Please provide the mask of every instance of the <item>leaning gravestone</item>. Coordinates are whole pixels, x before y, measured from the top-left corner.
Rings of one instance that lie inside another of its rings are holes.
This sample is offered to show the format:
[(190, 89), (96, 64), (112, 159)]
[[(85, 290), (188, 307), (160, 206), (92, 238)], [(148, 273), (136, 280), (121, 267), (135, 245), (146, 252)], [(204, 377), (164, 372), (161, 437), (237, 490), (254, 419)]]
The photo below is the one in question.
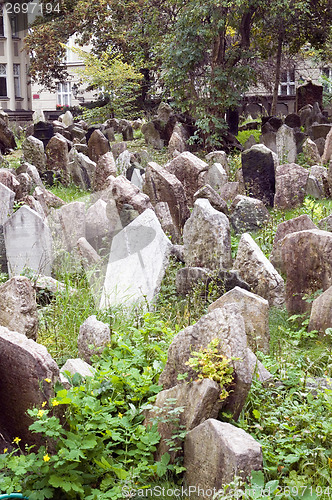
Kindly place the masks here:
[(322, 107), (323, 87), (320, 85), (316, 85), (311, 82), (309, 82), (306, 84), (298, 87), (296, 93), (296, 108), (297, 112), (303, 107), (307, 105), (314, 105), (317, 101)]
[(10, 189), (1, 183), (0, 184), (0, 225), (2, 225), (8, 218), (11, 215), (13, 208), (15, 196), (15, 193)]
[(51, 275), (52, 263), (52, 240), (49, 227), (37, 213), (26, 206), (22, 206), (19, 210), (12, 215), (3, 225), (9, 275), (12, 276), (21, 274), (26, 269), (30, 269), (37, 273), (47, 275)]
[(114, 305), (133, 306), (138, 303), (151, 303), (155, 297), (158, 290), (167, 265), (171, 247), (171, 243), (164, 233), (153, 210), (147, 209), (132, 222), (113, 238), (100, 305), (100, 307), (107, 307)]
[(16, 437), (20, 437), (23, 444), (34, 444), (41, 445), (43, 440), (38, 433), (33, 433), (27, 429), (32, 424), (32, 420), (27, 414), (27, 409), (37, 406), (41, 407), (42, 403), (50, 399), (53, 395), (53, 386), (59, 375), (58, 366), (52, 358), (45, 347), (21, 334), (0, 326), (0, 369), (1, 391), (0, 432), (0, 442), (3, 433), (9, 437), (11, 442)]
[(242, 152), (242, 169), (245, 186), (249, 196), (262, 200), (265, 205), (273, 207), (275, 188), (275, 162), (272, 151), (262, 144), (252, 146), (249, 150)]
[(33, 165), (37, 168), (39, 172), (43, 172), (46, 167), (46, 159), (43, 142), (37, 138), (31, 135), (23, 142), (22, 146), (23, 156), (25, 161)]

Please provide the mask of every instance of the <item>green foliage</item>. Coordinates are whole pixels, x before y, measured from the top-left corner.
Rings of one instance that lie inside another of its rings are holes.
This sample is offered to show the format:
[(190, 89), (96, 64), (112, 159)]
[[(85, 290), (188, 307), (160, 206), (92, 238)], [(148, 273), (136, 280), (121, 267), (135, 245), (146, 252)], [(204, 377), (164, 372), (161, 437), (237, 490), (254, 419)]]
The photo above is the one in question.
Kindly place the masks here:
[(89, 88), (97, 90), (110, 100), (106, 106), (89, 109), (83, 112), (82, 118), (92, 123), (102, 122), (115, 115), (121, 118), (128, 118), (131, 114), (135, 97), (135, 93), (139, 87), (139, 82), (143, 76), (135, 70), (134, 67), (122, 61), (119, 55), (114, 53), (111, 48), (97, 56), (78, 48), (71, 48), (69, 49), (78, 54), (84, 63), (84, 68), (77, 71), (82, 81), (88, 84)]
[(208, 378), (214, 380), (221, 386), (222, 390), (220, 397), (221, 400), (225, 400), (229, 394), (229, 389), (233, 381), (233, 375), (234, 369), (231, 365), (232, 359), (227, 358), (226, 356), (220, 353), (220, 339), (216, 338), (210, 342), (206, 348), (201, 347), (199, 351), (193, 351), (189, 360), (185, 363), (197, 373), (198, 379)]
[[(167, 341), (172, 332), (164, 328), (159, 332), (151, 316), (146, 315), (144, 327), (131, 329), (127, 334), (113, 332), (111, 343), (95, 364), (96, 374), (84, 384), (79, 383), (68, 391), (58, 386), (48, 409), (45, 404), (28, 412), (34, 421), (29, 430), (48, 438), (48, 444), (35, 451), (28, 449), (25, 454), (19, 449), (0, 455), (0, 492), (22, 491), (32, 500), (42, 500), (46, 498), (61, 499), (65, 498), (93, 500), (122, 498), (122, 486), (131, 487), (135, 484), (146, 485), (151, 479), (163, 476), (172, 466), (168, 465), (169, 457), (164, 456), (160, 462), (154, 462), (153, 453), (160, 438), (156, 425), (145, 427), (143, 423), (146, 406), (161, 389), (157, 384), (158, 377), (164, 365)], [(54, 413), (52, 407), (61, 411)]]
[(243, 146), (252, 134), (253, 135), (257, 143), (259, 142), (259, 138), (261, 134), (261, 131), (259, 130), (242, 130), (244, 131), (239, 131), (238, 135), (236, 136), (239, 141)]

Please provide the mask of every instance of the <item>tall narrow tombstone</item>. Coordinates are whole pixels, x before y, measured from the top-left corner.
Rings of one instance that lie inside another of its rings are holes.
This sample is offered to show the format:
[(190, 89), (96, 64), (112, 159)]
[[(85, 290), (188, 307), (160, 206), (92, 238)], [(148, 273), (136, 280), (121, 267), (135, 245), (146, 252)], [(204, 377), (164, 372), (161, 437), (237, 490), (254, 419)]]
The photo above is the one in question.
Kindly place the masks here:
[(171, 247), (171, 243), (164, 233), (156, 216), (152, 209), (147, 209), (132, 222), (113, 238), (109, 260), (100, 304), (101, 308), (114, 305), (133, 306), (138, 303), (144, 304), (152, 302), (158, 290), (167, 265)]
[(278, 130), (276, 137), (276, 143), (277, 153), (279, 160), (279, 164), (291, 163), (295, 163), (296, 159), (297, 151), (294, 129), (291, 128), (286, 125), (282, 125)]
[(47, 275), (51, 275), (52, 263), (52, 240), (50, 230), (48, 226), (38, 214), (27, 206), (22, 206), (19, 210), (12, 215), (3, 225), (9, 275), (12, 276), (21, 274), (24, 269), (30, 269), (37, 273)]
[(12, 213), (14, 202), (15, 197), (15, 193), (10, 189), (1, 183), (0, 184), (0, 225), (4, 223)]
[(249, 150), (242, 152), (242, 169), (245, 185), (249, 196), (259, 199), (267, 206), (273, 206), (275, 190), (275, 163), (272, 151), (264, 145), (260, 144), (252, 146)]

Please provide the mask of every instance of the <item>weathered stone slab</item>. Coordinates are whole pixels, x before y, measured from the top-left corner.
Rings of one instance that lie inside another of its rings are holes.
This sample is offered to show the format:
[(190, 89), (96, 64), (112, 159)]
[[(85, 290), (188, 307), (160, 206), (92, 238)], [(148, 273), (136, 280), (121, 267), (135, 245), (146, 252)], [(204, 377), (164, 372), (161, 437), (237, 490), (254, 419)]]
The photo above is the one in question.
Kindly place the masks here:
[(112, 198), (115, 200), (119, 214), (124, 204), (130, 204), (136, 210), (140, 213), (149, 208), (152, 209), (153, 207), (148, 196), (140, 191), (138, 187), (134, 186), (128, 179), (121, 175), (121, 176), (115, 178), (109, 177), (109, 188)]
[(295, 138), (294, 130), (286, 125), (282, 125), (277, 131), (276, 140), (277, 153), (279, 160), (279, 164), (291, 163), (295, 163), (296, 159), (297, 150)]
[(79, 238), (86, 236), (86, 229), (85, 206), (84, 202), (72, 202), (65, 205), (58, 210), (57, 211), (57, 215), (59, 219), (60, 223), (60, 239), (65, 241), (66, 248), (69, 252), (75, 247), (77, 242)]
[(110, 151), (110, 146), (108, 140), (100, 130), (94, 130), (90, 137), (88, 141), (88, 155), (91, 160), (97, 163), (100, 157)]
[(36, 299), (36, 295), (32, 285), (28, 278), (21, 276), (15, 276), (0, 286), (0, 324), (8, 329), (25, 335), (29, 338), (36, 340), (38, 327), (38, 317)]
[(214, 163), (222, 164), (220, 165), (223, 167), (227, 174), (229, 174), (229, 168), (227, 156), (226, 152), (222, 151), (213, 151), (205, 156), (206, 160), (211, 166)]
[(332, 232), (332, 214), (320, 220), (318, 224), (319, 229), (323, 229), (321, 230)]
[(205, 179), (206, 183), (207, 184), (208, 184), (214, 189), (219, 192), (222, 187), (228, 182), (228, 176), (226, 171), (223, 166), (219, 163), (213, 163), (209, 168)]
[(188, 379), (196, 379), (196, 372), (185, 364), (191, 356), (192, 351), (196, 351), (202, 348), (206, 348), (211, 341), (216, 338), (220, 339), (219, 351), (228, 358), (240, 358), (234, 360), (232, 364), (234, 368), (234, 386), (231, 393), (223, 403), (223, 409), (232, 413), (235, 420), (239, 417), (252, 382), (252, 370), (249, 361), (244, 321), (237, 305), (233, 303), (217, 309), (204, 316), (194, 325), (186, 328), (175, 336), (168, 350), (167, 363), (158, 381), (166, 389), (173, 387), (179, 383), (177, 379), (179, 374), (188, 373)]
[(19, 333), (11, 331), (4, 327), (0, 326), (0, 390), (1, 394), (0, 403), (0, 430), (4, 429), (9, 436), (11, 441), (16, 437), (22, 439), (21, 446), (34, 444), (38, 446), (43, 443), (40, 435), (31, 433), (27, 428), (32, 424), (32, 420), (26, 413), (27, 409), (35, 407), (41, 407), (43, 402), (54, 396), (53, 387), (59, 375), (59, 370), (57, 365), (50, 355), (45, 347)]
[(60, 381), (67, 390), (71, 388), (71, 384), (66, 376), (65, 372), (69, 372), (70, 376), (75, 376), (73, 375), (78, 374), (84, 379), (87, 377), (93, 377), (96, 371), (92, 366), (80, 358), (74, 359), (68, 359), (61, 369), (60, 372)]
[(99, 322), (94, 314), (86, 319), (84, 323), (80, 326), (78, 338), (78, 350), (80, 357), (84, 359), (89, 364), (93, 355), (101, 354), (103, 350), (110, 341), (110, 329), (108, 325), (100, 321)]
[(113, 238), (100, 305), (100, 307), (107, 307), (113, 305), (133, 306), (137, 303), (151, 303), (155, 297), (158, 290), (167, 265), (171, 247), (171, 243), (164, 233), (153, 210), (148, 209), (137, 217), (136, 219)]
[(242, 152), (242, 167), (243, 177), (246, 189), (251, 197), (261, 200), (266, 206), (273, 206), (275, 190), (275, 160), (272, 151), (262, 144), (252, 146), (249, 150)]
[(49, 227), (37, 213), (26, 206), (22, 206), (19, 210), (12, 215), (3, 225), (9, 274), (11, 276), (21, 274), (24, 269), (30, 269), (38, 274), (50, 275), (51, 273), (53, 259), (52, 250), (52, 239)]
[(250, 231), (256, 231), (260, 229), (269, 222), (271, 218), (269, 213), (263, 202), (263, 201), (245, 196), (238, 195), (234, 200), (230, 208), (231, 213), (230, 217), (230, 221), (236, 233), (239, 234)]
[(286, 221), (279, 224), (274, 238), (272, 251), (269, 259), (273, 266), (280, 271), (283, 272), (282, 265), (281, 252), (280, 254), (281, 248), (280, 244), (284, 237), (288, 234), (309, 229), (317, 229), (316, 225), (311, 220), (308, 215), (304, 214), (300, 216)]
[(269, 351), (269, 342), (270, 338), (269, 331), (269, 308), (268, 301), (257, 295), (236, 286), (236, 287), (222, 296), (210, 305), (207, 312), (210, 312), (217, 308), (222, 308), (225, 304), (236, 303), (244, 319), (246, 332), (249, 346), (255, 352), (259, 350), (267, 354)]
[(277, 271), (265, 256), (251, 236), (245, 232), (241, 237), (238, 247), (238, 251), (234, 265), (234, 269), (238, 270), (241, 278), (251, 286), (253, 292), (269, 301), (269, 306), (279, 307), (283, 306), (285, 298), (284, 281)]
[(206, 267), (212, 269), (230, 268), (232, 263), (230, 237), (230, 228), (228, 219), (223, 213), (219, 212), (213, 208), (208, 200), (200, 198), (196, 200), (193, 212), (184, 227), (183, 236), (185, 261), (187, 266), (200, 267)]
[(324, 147), (324, 151), (322, 157), (322, 163), (325, 164), (329, 162), (332, 156), (332, 127), (331, 129), (327, 135), (326, 138)]
[(204, 198), (208, 199), (211, 204), (212, 207), (218, 211), (222, 212), (226, 215), (228, 215), (228, 208), (227, 204), (223, 199), (209, 184), (206, 184), (198, 190), (194, 195), (194, 201), (195, 201), (200, 198)]
[(332, 284), (332, 233), (316, 229), (312, 229), (289, 234), (281, 241), (281, 256), (283, 268), (287, 276), (286, 285), (286, 306), (288, 311), (293, 314), (301, 313), (310, 310), (311, 305), (303, 299), (305, 295), (310, 295), (320, 289), (327, 290)]
[(187, 200), (183, 186), (176, 176), (172, 174), (167, 170), (154, 162), (150, 162), (147, 167), (145, 177), (145, 184), (144, 191), (149, 197), (154, 206), (159, 202), (167, 202), (169, 207), (173, 222), (176, 228), (178, 235), (182, 234), (183, 227), (186, 221), (190, 216), (190, 212), (188, 207)]
[(312, 306), (309, 324), (308, 327), (308, 331), (316, 330), (323, 334), (327, 328), (332, 328), (332, 286), (329, 288), (313, 301)]
[(191, 153), (186, 151), (179, 155), (164, 167), (172, 174), (176, 176), (183, 185), (189, 206), (193, 206), (194, 201), (193, 200), (194, 194), (201, 186), (199, 180), (199, 175), (203, 172), (208, 170), (208, 164), (201, 160)]
[(68, 145), (66, 140), (61, 134), (57, 133), (49, 140), (46, 149), (46, 169), (52, 171), (59, 172), (61, 176), (61, 180), (64, 184), (68, 184), (70, 179), (69, 160), (69, 156)]
[(13, 210), (14, 201), (15, 197), (15, 193), (10, 189), (1, 183), (0, 184), (0, 225), (2, 225), (8, 218), (11, 214)]
[(317, 145), (308, 137), (304, 142), (302, 146), (302, 150), (305, 157), (306, 163), (310, 165), (310, 166), (317, 165), (321, 164), (321, 158), (318, 151)]
[(191, 493), (190, 497), (194, 500), (201, 500), (203, 491), (212, 498), (213, 493), (222, 490), (222, 486), (233, 481), (235, 476), (240, 476), (244, 479), (250, 476), (252, 470), (261, 470), (263, 466), (263, 458), (260, 444), (243, 430), (230, 424), (212, 419), (209, 419), (186, 434), (184, 448), (185, 484), (191, 486)]
[(44, 149), (44, 145), (42, 141), (33, 136), (28, 136), (22, 145), (22, 149), (24, 160), (29, 163), (35, 166), (39, 172), (43, 172), (46, 167), (46, 157)]
[(112, 152), (108, 152), (99, 157), (96, 167), (93, 188), (94, 191), (99, 191), (103, 189), (105, 185), (107, 178), (111, 175), (116, 177), (116, 167), (114, 157)]
[[(155, 418), (159, 419), (158, 430), (161, 436), (161, 440), (158, 445), (155, 457), (156, 461), (159, 461), (164, 453), (169, 452), (171, 457), (170, 461), (173, 463), (176, 457), (183, 454), (182, 450), (176, 452), (168, 450), (170, 447), (166, 441), (172, 438), (179, 425), (189, 431), (202, 423), (209, 418), (217, 418), (221, 405), (220, 396), (221, 388), (216, 382), (209, 379), (204, 379), (185, 384), (178, 384), (170, 389), (161, 391), (157, 396), (154, 408), (149, 413), (146, 420), (147, 425)], [(181, 406), (184, 410), (179, 416), (179, 421), (175, 422), (166, 419), (170, 411)]]
[(293, 208), (302, 204), (305, 196), (307, 182), (310, 171), (294, 163), (288, 164), (280, 165), (276, 170), (276, 191), (274, 199), (274, 206), (281, 209)]

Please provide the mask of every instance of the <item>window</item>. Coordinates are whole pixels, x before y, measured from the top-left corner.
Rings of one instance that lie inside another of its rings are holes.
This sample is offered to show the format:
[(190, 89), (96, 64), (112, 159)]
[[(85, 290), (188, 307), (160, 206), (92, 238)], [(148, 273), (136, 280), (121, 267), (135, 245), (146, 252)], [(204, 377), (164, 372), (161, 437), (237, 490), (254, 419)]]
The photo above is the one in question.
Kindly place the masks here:
[(4, 37), (4, 21), (3, 10), (3, 6), (4, 5), (0, 4), (0, 36)]
[(62, 106), (66, 105), (70, 106), (71, 104), (71, 86), (70, 82), (59, 82), (57, 88), (57, 104)]
[(0, 64), (0, 97), (7, 97), (7, 79), (6, 64)]
[(15, 96), (16, 98), (21, 97), (21, 93), (20, 74), (20, 65), (18, 64), (13, 64), (14, 82), (14, 86)]
[(295, 70), (293, 69), (289, 69), (287, 70), (282, 72), (281, 75), (279, 89), (279, 95), (284, 96), (288, 96), (295, 95)]
[(18, 37), (17, 17), (16, 15), (12, 15), (10, 19), (12, 35), (12, 37)]

